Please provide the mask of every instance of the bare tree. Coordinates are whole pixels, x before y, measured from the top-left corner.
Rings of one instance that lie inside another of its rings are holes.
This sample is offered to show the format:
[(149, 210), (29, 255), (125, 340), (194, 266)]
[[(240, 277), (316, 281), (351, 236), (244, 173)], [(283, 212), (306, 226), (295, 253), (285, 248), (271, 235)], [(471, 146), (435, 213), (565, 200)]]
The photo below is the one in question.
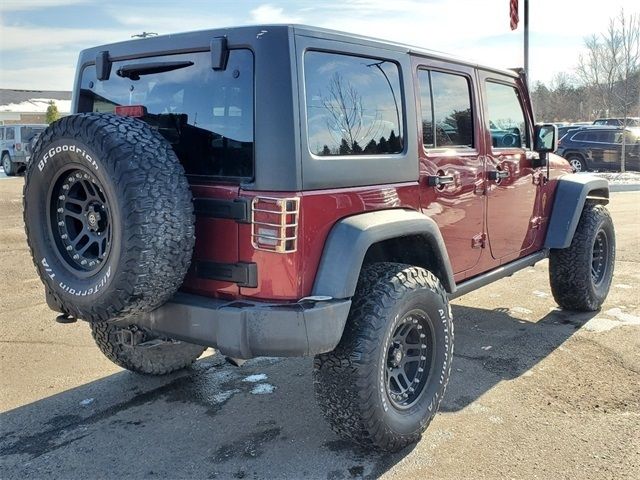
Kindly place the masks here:
[(350, 82), (344, 80), (341, 74), (337, 73), (331, 78), (328, 89), (328, 96), (322, 99), (323, 106), (329, 112), (328, 125), (328, 131), (333, 132), (338, 131), (340, 136), (337, 143), (342, 143), (342, 148), (355, 149), (360, 148), (359, 144), (364, 144), (376, 136), (381, 124), (378, 112), (372, 122), (364, 119), (364, 109), (362, 96)]
[[(625, 126), (627, 118), (635, 106), (640, 105), (640, 86), (638, 81), (640, 69), (640, 16), (637, 14), (625, 15), (623, 8), (618, 16), (610, 19), (607, 31), (603, 34), (590, 36), (585, 39), (586, 54), (580, 57), (577, 72), (578, 76), (588, 89), (596, 93), (598, 107), (605, 116), (619, 115), (623, 117)], [(625, 171), (626, 142), (623, 134), (622, 147), (621, 171)]]

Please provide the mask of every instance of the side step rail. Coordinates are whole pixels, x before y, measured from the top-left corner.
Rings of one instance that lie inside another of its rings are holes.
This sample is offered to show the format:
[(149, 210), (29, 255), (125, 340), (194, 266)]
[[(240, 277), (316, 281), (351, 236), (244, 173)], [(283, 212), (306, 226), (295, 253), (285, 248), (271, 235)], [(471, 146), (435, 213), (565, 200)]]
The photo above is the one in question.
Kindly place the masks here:
[(533, 265), (549, 256), (549, 249), (545, 249), (501, 266), (495, 269), (462, 282), (456, 285), (455, 291), (449, 295), (449, 299), (454, 299), (487, 285), (502, 278), (510, 276), (523, 269)]

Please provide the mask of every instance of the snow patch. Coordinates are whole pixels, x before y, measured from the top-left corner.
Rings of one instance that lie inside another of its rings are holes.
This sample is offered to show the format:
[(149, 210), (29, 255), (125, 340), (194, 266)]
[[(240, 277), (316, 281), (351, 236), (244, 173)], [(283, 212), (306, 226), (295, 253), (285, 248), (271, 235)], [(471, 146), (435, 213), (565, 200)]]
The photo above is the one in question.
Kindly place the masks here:
[(88, 406), (94, 402), (95, 398), (87, 398), (83, 400), (78, 403), (82, 406)]
[(482, 346), (481, 349), (487, 351), (493, 348), (491, 347), (493, 346), (489, 345), (487, 346)]
[(588, 321), (584, 326), (587, 331), (596, 332), (605, 332), (621, 326), (640, 326), (640, 317), (627, 313), (623, 312), (621, 308), (614, 308), (606, 311), (605, 314), (613, 318), (596, 317)]
[(255, 374), (246, 377), (242, 380), (245, 382), (256, 383), (267, 379), (267, 375), (265, 374)]
[(250, 393), (256, 395), (271, 394), (275, 390), (275, 386), (265, 383), (260, 383), (262, 384), (257, 384), (251, 391)]
[(630, 285), (626, 284), (618, 284), (614, 285), (616, 288), (625, 289), (630, 289), (634, 288)]
[(216, 403), (223, 403), (225, 402), (235, 394), (240, 392), (241, 391), (237, 389), (233, 389), (233, 390), (224, 391), (216, 394), (213, 396), (213, 401)]
[(535, 290), (531, 293), (536, 296), (541, 298), (548, 297), (549, 297), (549, 294), (545, 292), (537, 290)]
[(518, 306), (510, 308), (510, 311), (517, 313), (525, 314), (529, 314), (533, 313), (532, 311), (526, 308), (522, 307), (516, 307)]

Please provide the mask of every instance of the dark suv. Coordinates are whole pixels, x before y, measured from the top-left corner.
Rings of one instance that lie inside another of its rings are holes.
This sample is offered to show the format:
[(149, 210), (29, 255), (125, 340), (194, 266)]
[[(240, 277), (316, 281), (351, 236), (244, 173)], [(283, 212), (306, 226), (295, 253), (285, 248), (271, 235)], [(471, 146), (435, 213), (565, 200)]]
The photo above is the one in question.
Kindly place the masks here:
[(565, 157), (576, 172), (581, 172), (589, 170), (604, 170), (619, 171), (621, 167), (623, 134), (626, 136), (625, 147), (625, 166), (626, 170), (640, 171), (640, 128), (630, 128), (624, 129), (616, 127), (592, 127), (587, 129), (571, 130), (558, 142), (557, 154)]
[(311, 27), (269, 25), (214, 30), (129, 41), (85, 50), (80, 55), (73, 99), (74, 114), (52, 124), (40, 137), (27, 171), (24, 204), (27, 238), (50, 305), (62, 322), (88, 320), (98, 347), (119, 366), (142, 373), (161, 375), (192, 364), (209, 345), (236, 362), (258, 356), (314, 356), (314, 386), (319, 404), (335, 431), (368, 447), (395, 451), (419, 439), (438, 409), (448, 381), (453, 357), (454, 334), (450, 300), (548, 258), (552, 291), (557, 302), (566, 309), (597, 310), (610, 289), (615, 257), (615, 233), (606, 206), (610, 192), (605, 179), (573, 174), (567, 162), (554, 154), (558, 134), (555, 125), (535, 125), (526, 82), (519, 72), (485, 67), (425, 50)]

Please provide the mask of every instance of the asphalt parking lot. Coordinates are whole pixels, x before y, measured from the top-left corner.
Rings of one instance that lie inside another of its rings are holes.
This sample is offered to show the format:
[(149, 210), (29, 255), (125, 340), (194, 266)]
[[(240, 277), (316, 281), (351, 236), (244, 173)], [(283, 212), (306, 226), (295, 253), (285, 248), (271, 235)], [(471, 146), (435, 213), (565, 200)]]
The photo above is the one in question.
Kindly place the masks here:
[(0, 180), (0, 478), (170, 478), (351, 479), (355, 478), (446, 479), (520, 478), (640, 479), (640, 192), (613, 193), (611, 207), (618, 238), (616, 271), (609, 299), (599, 313), (575, 314), (556, 309), (548, 285), (546, 261), (453, 302), (456, 336), (453, 374), (440, 412), (419, 444), (392, 456), (363, 451), (339, 439), (329, 430), (313, 400), (310, 359), (256, 359), (237, 369), (228, 365), (209, 349), (191, 370), (161, 378), (145, 377), (124, 371), (109, 362), (94, 345), (87, 324), (58, 325), (44, 303), (43, 290), (28, 253), (22, 222), (22, 177)]

